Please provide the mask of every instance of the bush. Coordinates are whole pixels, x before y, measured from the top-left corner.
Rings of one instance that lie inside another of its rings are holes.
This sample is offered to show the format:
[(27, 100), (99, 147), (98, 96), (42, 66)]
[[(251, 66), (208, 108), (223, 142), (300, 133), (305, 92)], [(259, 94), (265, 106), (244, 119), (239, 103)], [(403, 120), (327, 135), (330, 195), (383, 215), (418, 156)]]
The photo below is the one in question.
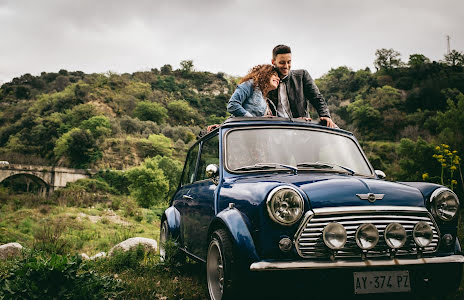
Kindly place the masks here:
[(166, 196), (169, 189), (169, 183), (163, 172), (158, 166), (156, 162), (146, 160), (141, 166), (130, 169), (127, 173), (127, 177), (130, 182), (129, 190), (136, 200), (139, 205), (145, 208), (147, 208), (153, 205), (166, 201)]
[(111, 188), (113, 188), (112, 192), (119, 194), (125, 194), (125, 195), (129, 194), (128, 187), (129, 184), (125, 175), (125, 173), (119, 170), (106, 170), (104, 171), (100, 170), (96, 177), (99, 178), (103, 179)]
[(60, 254), (64, 254), (68, 251), (70, 246), (66, 240), (62, 236), (62, 235), (66, 229), (66, 225), (62, 222), (58, 221), (59, 222), (46, 222), (34, 232), (34, 249), (47, 252), (47, 253)]
[(106, 181), (99, 179), (84, 178), (68, 184), (69, 187), (73, 187), (73, 186), (82, 188), (84, 191), (94, 193), (100, 192), (105, 193), (117, 193), (117, 192), (114, 188), (110, 187), (108, 183)]
[(155, 102), (143, 101), (138, 104), (137, 105), (134, 111), (134, 116), (141, 120), (142, 121), (151, 121), (161, 124), (159, 123), (164, 123), (164, 122), (167, 117), (167, 109), (165, 108), (161, 105)]
[(122, 293), (122, 285), (120, 281), (108, 276), (102, 276), (92, 271), (86, 266), (78, 256), (70, 257), (55, 254), (50, 257), (47, 257), (41, 254), (29, 254), (23, 259), (18, 260), (12, 267), (4, 279), (0, 281), (0, 299), (113, 299)]
[(135, 249), (131, 249), (128, 251), (124, 251), (119, 249), (115, 250), (113, 254), (107, 262), (108, 266), (108, 270), (115, 272), (120, 272), (128, 269), (132, 269), (132, 270), (136, 269), (140, 266), (140, 262), (144, 260), (146, 253), (143, 245), (139, 245)]

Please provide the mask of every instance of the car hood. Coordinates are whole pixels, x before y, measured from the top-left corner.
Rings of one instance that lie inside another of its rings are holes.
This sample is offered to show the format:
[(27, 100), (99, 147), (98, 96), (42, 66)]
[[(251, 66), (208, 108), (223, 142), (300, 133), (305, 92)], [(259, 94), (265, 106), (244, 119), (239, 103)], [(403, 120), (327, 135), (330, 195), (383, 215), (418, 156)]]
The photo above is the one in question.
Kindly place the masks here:
[[(305, 193), (309, 199), (310, 207), (313, 208), (347, 206), (356, 206), (375, 205), (382, 206), (387, 205), (424, 207), (424, 197), (417, 188), (398, 183), (371, 178), (341, 174), (325, 173), (300, 173), (296, 175), (290, 174), (285, 174), (275, 173), (271, 176), (267, 175), (255, 176), (244, 176), (236, 177), (232, 186), (238, 188), (246, 186), (255, 190), (255, 196), (258, 194), (267, 193), (258, 198), (264, 199), (267, 194), (275, 187), (283, 184), (287, 184), (295, 186)], [(356, 194), (384, 194), (383, 198), (372, 203), (367, 200), (363, 200)]]

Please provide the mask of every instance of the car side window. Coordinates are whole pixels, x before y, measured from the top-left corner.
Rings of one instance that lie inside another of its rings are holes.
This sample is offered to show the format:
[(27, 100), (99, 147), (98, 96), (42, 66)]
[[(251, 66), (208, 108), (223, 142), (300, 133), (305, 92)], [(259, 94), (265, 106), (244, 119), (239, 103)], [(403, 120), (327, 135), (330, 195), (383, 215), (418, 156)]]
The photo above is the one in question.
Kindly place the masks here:
[(186, 161), (184, 169), (182, 176), (182, 185), (186, 185), (191, 183), (194, 181), (195, 177), (195, 169), (198, 156), (199, 149), (199, 145), (197, 145), (189, 151), (187, 155)]
[(208, 179), (206, 172), (206, 167), (210, 164), (215, 164), (219, 167), (219, 139), (218, 135), (217, 135), (203, 142), (201, 151), (197, 177), (196, 179), (197, 181), (201, 180)]

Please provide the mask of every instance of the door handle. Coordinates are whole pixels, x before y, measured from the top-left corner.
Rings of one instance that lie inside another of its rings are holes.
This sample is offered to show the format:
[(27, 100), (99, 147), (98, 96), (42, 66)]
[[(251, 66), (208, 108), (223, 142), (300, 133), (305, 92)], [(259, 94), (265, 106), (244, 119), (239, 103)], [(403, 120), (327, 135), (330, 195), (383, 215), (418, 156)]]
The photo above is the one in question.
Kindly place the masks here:
[(187, 195), (183, 195), (182, 198), (186, 200), (193, 200), (193, 198), (191, 196)]

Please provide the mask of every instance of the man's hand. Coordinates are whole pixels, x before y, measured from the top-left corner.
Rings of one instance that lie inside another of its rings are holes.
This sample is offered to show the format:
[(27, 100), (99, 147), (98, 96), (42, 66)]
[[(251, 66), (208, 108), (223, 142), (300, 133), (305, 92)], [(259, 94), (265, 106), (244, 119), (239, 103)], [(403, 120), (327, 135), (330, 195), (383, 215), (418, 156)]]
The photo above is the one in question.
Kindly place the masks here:
[(212, 131), (220, 126), (220, 124), (212, 124), (214, 125), (209, 125), (207, 128), (207, 133), (211, 132)]
[(313, 119), (309, 117), (299, 117), (298, 119), (304, 120), (309, 122), (310, 121)]
[(326, 126), (332, 128), (339, 128), (332, 120), (331, 118), (327, 117), (320, 117), (320, 120), (325, 120), (327, 124)]

